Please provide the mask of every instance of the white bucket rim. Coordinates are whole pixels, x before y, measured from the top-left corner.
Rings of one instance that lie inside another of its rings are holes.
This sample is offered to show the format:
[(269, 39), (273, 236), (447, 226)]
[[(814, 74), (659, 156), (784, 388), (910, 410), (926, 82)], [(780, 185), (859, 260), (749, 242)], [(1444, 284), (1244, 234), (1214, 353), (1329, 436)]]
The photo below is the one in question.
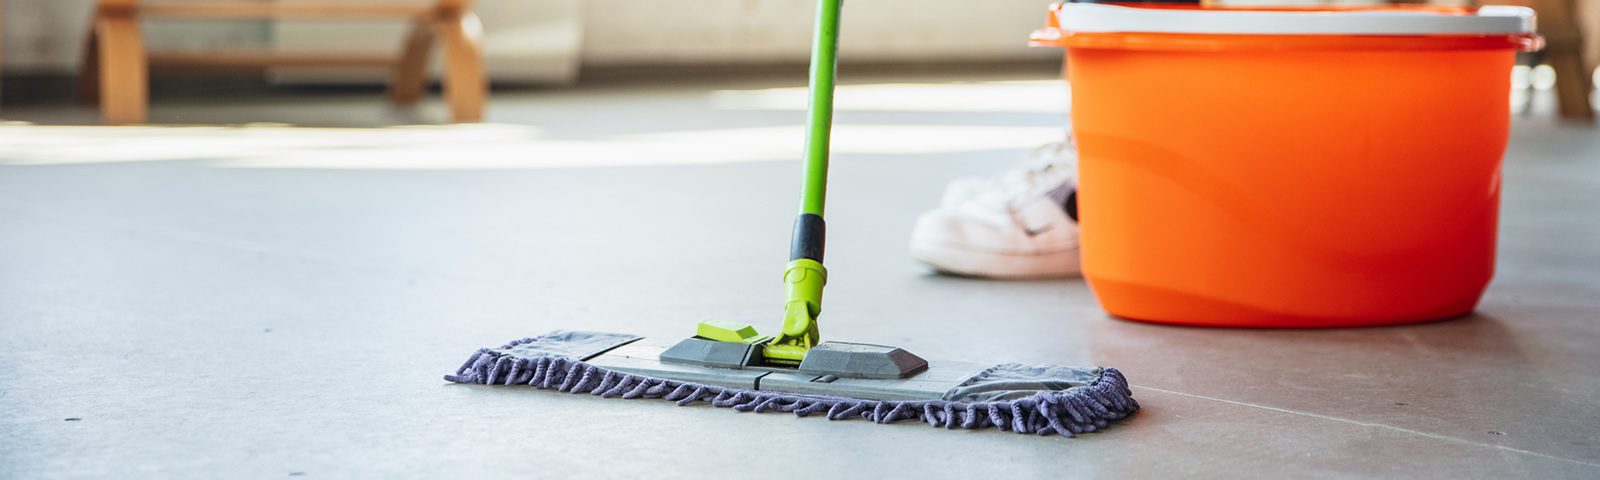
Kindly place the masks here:
[(1088, 3), (1066, 3), (1058, 6), (1055, 13), (1059, 31), (1079, 33), (1171, 33), (1198, 34), (1336, 35), (1523, 35), (1535, 32), (1535, 14), (1531, 8), (1512, 6), (1487, 6), (1477, 9), (1475, 13), (1455, 14), (1421, 10), (1216, 10), (1144, 8)]

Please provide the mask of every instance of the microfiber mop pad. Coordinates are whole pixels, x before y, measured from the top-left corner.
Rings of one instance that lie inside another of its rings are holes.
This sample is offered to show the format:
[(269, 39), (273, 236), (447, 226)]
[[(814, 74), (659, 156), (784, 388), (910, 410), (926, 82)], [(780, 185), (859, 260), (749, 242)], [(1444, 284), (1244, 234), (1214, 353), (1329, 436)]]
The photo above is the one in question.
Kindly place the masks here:
[(630, 374), (599, 367), (582, 361), (639, 337), (583, 332), (555, 332), (550, 335), (516, 340), (498, 348), (477, 350), (454, 374), (443, 377), (446, 381), (465, 384), (522, 385), (573, 393), (586, 393), (603, 397), (665, 399), (682, 406), (701, 401), (738, 411), (791, 412), (800, 417), (823, 413), (831, 420), (862, 418), (883, 424), (916, 418), (936, 427), (972, 429), (991, 427), (1018, 433), (1073, 435), (1107, 427), (1109, 422), (1127, 417), (1139, 409), (1125, 378), (1114, 368), (1088, 368), (999, 364), (962, 382), (938, 400), (896, 401), (870, 400), (837, 396), (732, 388)]

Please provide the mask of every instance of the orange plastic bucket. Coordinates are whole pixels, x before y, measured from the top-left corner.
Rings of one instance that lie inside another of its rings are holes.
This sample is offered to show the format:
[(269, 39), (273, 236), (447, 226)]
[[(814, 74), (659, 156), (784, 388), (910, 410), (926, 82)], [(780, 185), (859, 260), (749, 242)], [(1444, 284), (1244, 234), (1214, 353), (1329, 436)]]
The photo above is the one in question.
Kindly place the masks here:
[(1035, 32), (1033, 45), (1067, 47), (1074, 131), (1080, 148), (1079, 210), (1084, 275), (1104, 308), (1115, 317), (1149, 322), (1234, 327), (1337, 327), (1417, 322), (1465, 315), (1473, 310), (1493, 275), (1502, 157), (1508, 136), (1510, 76), (1515, 50), (1537, 48), (1541, 40), (1532, 34), (1532, 11), (1515, 7), (1461, 8), (1232, 9), (1170, 6), (1138, 8), (1092, 4), (1054, 5), (1051, 27)]

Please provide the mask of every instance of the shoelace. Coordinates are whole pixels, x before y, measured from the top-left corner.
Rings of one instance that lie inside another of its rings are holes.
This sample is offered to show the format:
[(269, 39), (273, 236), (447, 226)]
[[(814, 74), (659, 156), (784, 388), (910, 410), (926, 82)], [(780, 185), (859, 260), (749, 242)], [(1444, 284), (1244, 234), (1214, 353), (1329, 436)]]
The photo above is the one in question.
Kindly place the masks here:
[(1021, 207), (1022, 202), (1030, 200), (1037, 192), (1038, 183), (1043, 179), (1056, 180), (1049, 174), (1058, 169), (1076, 165), (1075, 146), (1070, 138), (1064, 141), (1047, 143), (1036, 148), (1029, 153), (1021, 169), (1008, 172), (999, 179), (1001, 193), (1006, 200), (1007, 208), (1013, 211)]

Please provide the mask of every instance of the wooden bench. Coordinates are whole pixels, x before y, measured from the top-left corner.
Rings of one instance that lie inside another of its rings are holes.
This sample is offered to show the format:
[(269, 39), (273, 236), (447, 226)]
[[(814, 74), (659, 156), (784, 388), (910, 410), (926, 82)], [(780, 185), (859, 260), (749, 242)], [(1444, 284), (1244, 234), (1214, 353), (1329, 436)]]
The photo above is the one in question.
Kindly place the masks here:
[[(260, 68), (275, 66), (364, 66), (393, 68), (388, 97), (394, 104), (409, 105), (419, 101), (426, 89), (428, 59), (435, 41), (442, 45), (445, 63), (444, 92), (455, 122), (476, 122), (482, 119), (488, 90), (481, 45), (481, 25), (470, 9), (473, 0), (428, 0), (435, 3), (383, 3), (303, 0), (255, 2), (99, 0), (85, 50), (80, 95), (87, 100), (99, 102), (104, 123), (114, 125), (146, 123), (148, 110), (148, 69), (152, 66)], [(200, 53), (146, 52), (139, 24), (145, 18), (179, 19), (388, 19), (411, 22), (412, 28), (396, 56), (338, 54), (288, 53), (269, 51), (211, 51)]]

